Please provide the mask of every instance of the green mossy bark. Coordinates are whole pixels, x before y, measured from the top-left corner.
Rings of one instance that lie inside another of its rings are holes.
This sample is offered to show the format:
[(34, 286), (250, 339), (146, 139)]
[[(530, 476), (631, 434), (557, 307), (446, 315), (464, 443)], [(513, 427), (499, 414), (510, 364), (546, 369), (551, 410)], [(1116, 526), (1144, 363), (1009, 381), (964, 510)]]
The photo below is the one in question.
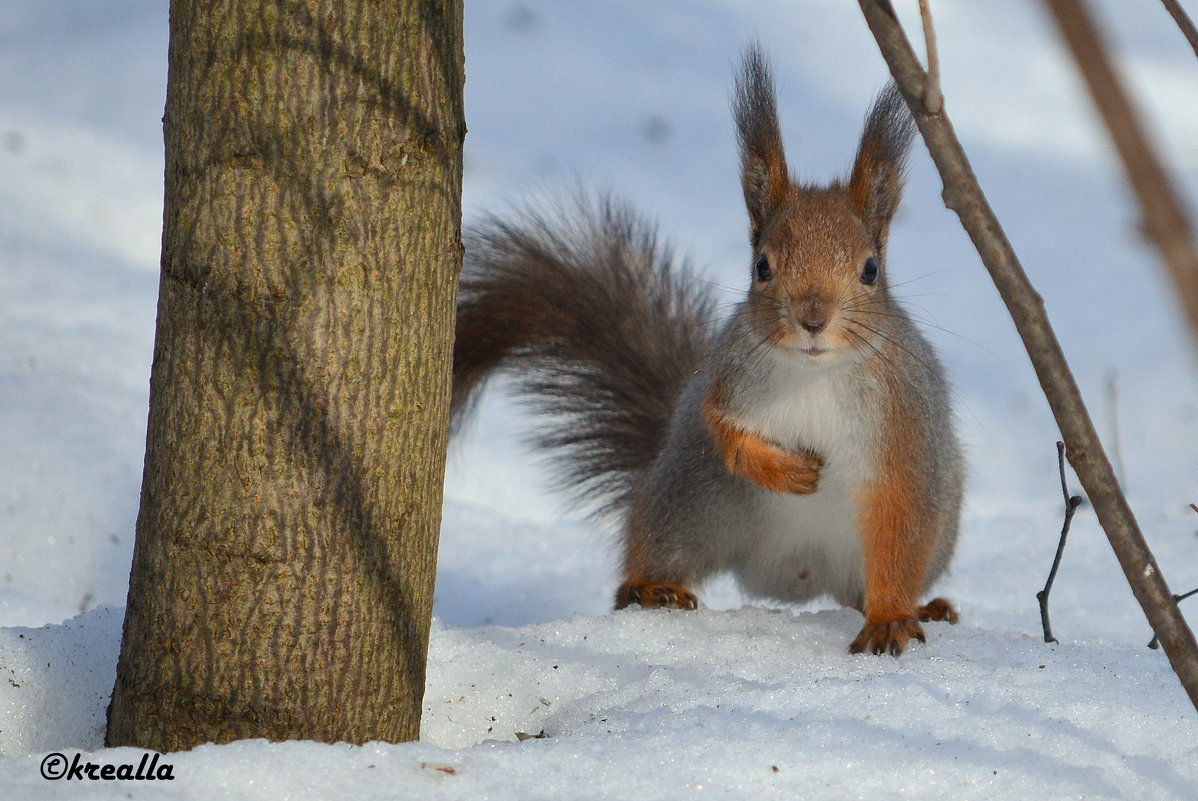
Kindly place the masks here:
[(401, 741), (418, 737), (441, 505), (456, 285), (461, 262), (460, 225), (463, 66), (461, 2), (173, 0), (165, 133), (167, 162), (162, 268), (144, 478), (124, 637), (109, 718), (108, 743), (170, 751), (244, 738)]

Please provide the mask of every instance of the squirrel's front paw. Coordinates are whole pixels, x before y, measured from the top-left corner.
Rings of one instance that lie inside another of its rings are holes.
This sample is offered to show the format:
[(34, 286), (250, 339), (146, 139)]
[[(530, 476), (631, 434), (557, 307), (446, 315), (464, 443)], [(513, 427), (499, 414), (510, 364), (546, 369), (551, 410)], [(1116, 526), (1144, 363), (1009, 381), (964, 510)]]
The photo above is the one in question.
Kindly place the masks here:
[(813, 454), (802, 452), (789, 452), (762, 440), (757, 448), (744, 448), (738, 464), (739, 471), (752, 482), (763, 488), (774, 492), (794, 494), (812, 494), (818, 489), (823, 460)]
[(717, 450), (723, 454), (727, 471), (742, 476), (761, 488), (778, 493), (809, 494), (817, 491), (823, 459), (808, 452), (789, 452), (734, 422), (722, 410), (719, 404), (710, 400), (702, 413), (713, 434)]
[(696, 595), (688, 589), (680, 585), (666, 582), (659, 582), (646, 579), (625, 581), (616, 593), (616, 608), (621, 609), (636, 603), (646, 608), (658, 608), (663, 607), (695, 610), (698, 606), (698, 600)]
[(927, 642), (921, 626), (914, 616), (896, 620), (874, 623), (867, 622), (850, 646), (849, 651), (854, 654), (870, 652), (876, 655), (888, 654), (897, 657), (901, 655), (910, 639), (914, 638), (921, 642)]
[(774, 490), (796, 494), (809, 494), (817, 491), (824, 460), (812, 454), (806, 453), (794, 453), (782, 452), (783, 460), (786, 470), (786, 480), (784, 489)]

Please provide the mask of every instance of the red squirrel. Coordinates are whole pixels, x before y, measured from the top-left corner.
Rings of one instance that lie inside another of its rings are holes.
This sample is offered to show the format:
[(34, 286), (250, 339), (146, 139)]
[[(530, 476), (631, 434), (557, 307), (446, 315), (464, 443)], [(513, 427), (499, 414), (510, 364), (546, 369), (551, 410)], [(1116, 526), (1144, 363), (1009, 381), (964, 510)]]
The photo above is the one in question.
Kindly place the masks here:
[(880, 93), (869, 112), (849, 179), (819, 187), (795, 182), (786, 164), (769, 65), (755, 45), (744, 54), (733, 96), (750, 245), (747, 294), (724, 322), (716, 322), (714, 295), (658, 242), (653, 227), (614, 201), (582, 201), (551, 214), (530, 209), (508, 218), (493, 216), (468, 230), (454, 351), (453, 414), (459, 423), (488, 375), (510, 371), (517, 391), (545, 415), (536, 444), (561, 455), (562, 485), (620, 524), (624, 571), (615, 606), (697, 608), (693, 588), (716, 573), (731, 572), (748, 594), (799, 603), (826, 595), (863, 613), (865, 621), (849, 650), (899, 656), (911, 639), (926, 641), (920, 621), (958, 619), (953, 605), (940, 597), (920, 606), (920, 598), (950, 562), (958, 532), (964, 470), (943, 370), (936, 354), (890, 291), (886, 250), (889, 227), (900, 199), (914, 123), (893, 84)]

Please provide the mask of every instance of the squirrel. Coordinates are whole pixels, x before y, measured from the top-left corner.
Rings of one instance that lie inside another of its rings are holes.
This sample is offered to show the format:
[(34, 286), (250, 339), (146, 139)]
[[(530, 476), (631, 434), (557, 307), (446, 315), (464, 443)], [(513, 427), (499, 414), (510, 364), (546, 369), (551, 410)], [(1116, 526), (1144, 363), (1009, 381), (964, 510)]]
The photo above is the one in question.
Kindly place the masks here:
[(658, 242), (654, 227), (612, 199), (585, 200), (551, 214), (527, 208), (507, 218), (492, 216), (465, 231), (466, 260), (461, 279), (453, 365), (452, 416), (457, 428), (489, 375), (512, 374), (517, 392), (546, 416), (534, 444), (563, 456), (562, 486), (620, 524), (624, 575), (614, 606), (698, 608), (692, 588), (716, 573), (731, 572), (748, 594), (793, 603), (825, 595), (864, 614), (864, 625), (848, 650), (900, 656), (911, 639), (927, 641), (919, 621), (959, 619), (952, 603), (940, 597), (920, 606), (919, 599), (948, 566), (957, 538), (964, 470), (943, 369), (934, 351), (890, 291), (886, 255), (889, 226), (899, 204), (914, 127), (898, 88), (888, 84), (869, 110), (849, 179), (815, 187), (794, 181), (785, 161), (770, 67), (756, 44), (742, 57), (732, 98), (751, 251), (748, 293), (721, 325), (713, 292)]

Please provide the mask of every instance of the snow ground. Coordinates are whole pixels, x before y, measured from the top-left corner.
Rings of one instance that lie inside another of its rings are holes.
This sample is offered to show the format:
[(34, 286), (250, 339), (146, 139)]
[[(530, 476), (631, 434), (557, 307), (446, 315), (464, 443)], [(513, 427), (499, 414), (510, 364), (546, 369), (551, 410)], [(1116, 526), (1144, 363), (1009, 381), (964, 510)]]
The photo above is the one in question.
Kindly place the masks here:
[[(402, 746), (238, 743), (173, 755), (174, 783), (44, 781), (37, 766), (52, 751), (108, 763), (137, 762), (139, 752), (99, 748), (119, 637), (140, 476), (161, 222), (161, 112), (165, 82), (166, 0), (0, 0), (0, 627), (0, 796), (7, 798), (391, 798), (866, 797), (1190, 799), (1198, 785), (1197, 720), (1161, 653), (1143, 648), (1150, 634), (1088, 509), (1080, 511), (1052, 603), (1058, 646), (1041, 643), (1034, 595), (1048, 569), (1061, 519), (1052, 423), (1011, 325), (953, 216), (942, 208), (931, 162), (919, 152), (891, 243), (891, 262), (954, 377), (972, 475), (961, 550), (943, 592), (961, 603), (962, 625), (929, 627), (929, 642), (896, 661), (844, 654), (860, 618), (842, 609), (771, 610), (750, 605), (726, 582), (707, 589), (703, 612), (608, 612), (615, 574), (608, 537), (541, 489), (553, 465), (510, 458), (526, 425), (509, 401), (493, 397), (451, 455), (422, 742)], [(733, 298), (747, 259), (726, 96), (737, 51), (756, 34), (775, 59), (789, 161), (805, 177), (830, 177), (847, 168), (862, 113), (886, 72), (854, 4), (841, 0), (467, 1), (467, 215), (573, 182), (614, 190), (657, 217), (668, 237)], [(940, 1), (936, 8), (948, 107), (990, 197), (1046, 303), (1100, 429), (1118, 448), (1132, 504), (1175, 592), (1198, 586), (1198, 518), (1185, 505), (1198, 500), (1198, 371), (1155, 260), (1139, 237), (1116, 162), (1036, 2)], [(1103, 0), (1127, 69), (1187, 198), (1198, 195), (1198, 63), (1156, 0)], [(916, 3), (897, 4), (910, 23)], [(516, 732), (548, 736), (517, 743)]]
[[(852, 657), (844, 647), (859, 626), (859, 615), (843, 610), (793, 615), (787, 611), (747, 608), (736, 611), (621, 613), (518, 627), (438, 628), (434, 637), (421, 743), (350, 746), (251, 741), (167, 755), (177, 780), (103, 785), (41, 779), (38, 766), (48, 753), (98, 749), (106, 687), (78, 687), (79, 669), (60, 648), (74, 642), (76, 658), (103, 660), (111, 676), (120, 610), (96, 609), (61, 627), (0, 630), (0, 653), (8, 664), (17, 636), (58, 668), (17, 670), (33, 719), (0, 705), (7, 719), (36, 736), (0, 763), (0, 777), (22, 798), (118, 798), (127, 790), (145, 798), (440, 799), (675, 798), (679, 797), (844, 799), (860, 797), (985, 799), (1006, 798), (1190, 798), (1198, 780), (1194, 745), (1198, 721), (1160, 655), (1138, 646), (1090, 640), (1046, 647), (1034, 637), (964, 625), (930, 628), (929, 645), (900, 660)], [(140, 750), (109, 748), (82, 757), (115, 764), (138, 762)], [(56, 720), (44, 700), (68, 702)], [(546, 737), (517, 742), (515, 732)]]

